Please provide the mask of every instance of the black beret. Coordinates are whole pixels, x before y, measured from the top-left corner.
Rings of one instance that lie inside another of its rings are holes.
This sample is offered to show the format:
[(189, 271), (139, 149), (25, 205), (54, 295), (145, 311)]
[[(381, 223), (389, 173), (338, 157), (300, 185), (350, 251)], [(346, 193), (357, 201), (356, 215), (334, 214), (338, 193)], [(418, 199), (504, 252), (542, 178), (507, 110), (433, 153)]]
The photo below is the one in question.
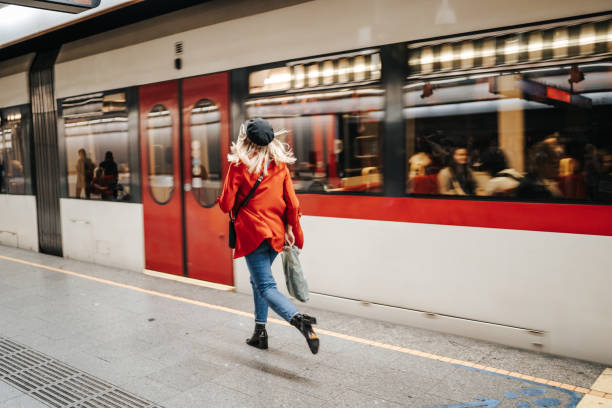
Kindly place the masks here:
[(261, 146), (265, 146), (269, 144), (274, 138), (274, 133), (273, 129), (269, 123), (265, 119), (259, 118), (248, 120), (247, 124), (246, 131), (248, 137), (251, 141), (257, 145)]

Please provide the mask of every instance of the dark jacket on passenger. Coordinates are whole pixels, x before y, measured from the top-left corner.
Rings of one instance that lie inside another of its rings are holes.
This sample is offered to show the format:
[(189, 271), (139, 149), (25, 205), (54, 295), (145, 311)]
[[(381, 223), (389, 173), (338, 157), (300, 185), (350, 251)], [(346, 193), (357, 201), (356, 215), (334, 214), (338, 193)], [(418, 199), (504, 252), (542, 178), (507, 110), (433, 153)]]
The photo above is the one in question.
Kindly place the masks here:
[(114, 182), (116, 183), (118, 179), (118, 168), (116, 162), (113, 160), (106, 160), (102, 162), (101, 162), (99, 167), (104, 170), (104, 175), (107, 176), (112, 175), (113, 177)]
[(532, 175), (527, 175), (522, 179), (515, 192), (517, 198), (527, 199), (544, 200), (551, 200), (556, 198), (551, 191), (543, 182)]

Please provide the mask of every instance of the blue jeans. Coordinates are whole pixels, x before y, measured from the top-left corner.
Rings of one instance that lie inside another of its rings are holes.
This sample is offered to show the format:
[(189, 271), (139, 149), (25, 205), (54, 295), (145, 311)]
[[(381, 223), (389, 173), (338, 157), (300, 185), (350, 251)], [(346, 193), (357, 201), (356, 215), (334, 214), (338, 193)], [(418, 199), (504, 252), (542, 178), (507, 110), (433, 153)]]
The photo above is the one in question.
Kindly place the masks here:
[(255, 310), (255, 322), (263, 324), (267, 322), (268, 305), (280, 316), (286, 321), (290, 321), (293, 316), (298, 313), (297, 308), (282, 294), (278, 290), (271, 270), (271, 266), (278, 253), (272, 248), (267, 240), (264, 240), (259, 247), (245, 257), (250, 273), (250, 281), (253, 291)]

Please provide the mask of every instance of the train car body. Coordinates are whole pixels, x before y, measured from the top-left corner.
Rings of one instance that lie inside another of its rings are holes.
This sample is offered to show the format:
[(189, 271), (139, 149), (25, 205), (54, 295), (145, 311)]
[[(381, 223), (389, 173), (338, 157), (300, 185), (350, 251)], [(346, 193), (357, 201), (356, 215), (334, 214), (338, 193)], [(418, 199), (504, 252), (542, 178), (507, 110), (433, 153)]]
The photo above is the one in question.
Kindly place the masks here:
[[(472, 149), (494, 128), (496, 144), (505, 149), (513, 166), (526, 172), (529, 135), (549, 131), (538, 111), (553, 111), (547, 124), (587, 101), (573, 98), (565, 89), (575, 64), (582, 72), (594, 89), (579, 91), (603, 109), (612, 103), (611, 46), (609, 1), (590, 0), (579, 2), (539, 1), (326, 1), (288, 1), (286, 7), (267, 8), (257, 2), (211, 2), (62, 45), (54, 67), (63, 194), (60, 199), (61, 245), (65, 257), (138, 271), (151, 270), (234, 286), (238, 292), (251, 292), (245, 259), (232, 260), (226, 244), (226, 218), (213, 202), (228, 167), (225, 158), (242, 119), (265, 116), (276, 126), (291, 129), (288, 141), (304, 165), (294, 169), (306, 242), (301, 259), (308, 278), (314, 306), (535, 350), (612, 364), (612, 309), (609, 304), (612, 211), (609, 202), (589, 201), (575, 170), (564, 175), (566, 201), (516, 200), (506, 197), (444, 197), (438, 193), (441, 172), (420, 172), (417, 160), (433, 160), (438, 143), (428, 142), (426, 159), (416, 144), (437, 138), (436, 130), (450, 136), (455, 129), (473, 134)], [(3, 244), (38, 250), (34, 195), (1, 195), (0, 237)], [(78, 200), (77, 151), (85, 145), (97, 164), (111, 148), (117, 160), (120, 191), (109, 192), (108, 200)], [(26, 57), (6, 62), (0, 70), (1, 109), (29, 103)], [(591, 25), (597, 48), (585, 51), (571, 48), (591, 45), (586, 39), (570, 45), (575, 29), (590, 35)], [(499, 58), (484, 70), (488, 40), (492, 41)], [(539, 34), (556, 44), (546, 51), (536, 47)], [(550, 58), (533, 63), (529, 52), (551, 52)], [(590, 115), (588, 121), (598, 121), (597, 133), (611, 125)], [(513, 73), (523, 60), (531, 75)], [(564, 123), (563, 129), (578, 128), (582, 122)], [(283, 282), (279, 263), (274, 275)], [(343, 79), (345, 66), (352, 75)]]

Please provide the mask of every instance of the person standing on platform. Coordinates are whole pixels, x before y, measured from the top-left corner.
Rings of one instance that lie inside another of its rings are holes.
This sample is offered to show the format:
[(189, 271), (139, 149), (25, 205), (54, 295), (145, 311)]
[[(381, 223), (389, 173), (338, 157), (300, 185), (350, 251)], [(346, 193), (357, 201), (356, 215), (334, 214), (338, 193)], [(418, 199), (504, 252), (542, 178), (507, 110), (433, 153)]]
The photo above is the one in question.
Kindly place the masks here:
[(255, 329), (252, 337), (246, 340), (248, 345), (262, 349), (268, 349), (268, 339), (265, 327), (269, 307), (303, 334), (312, 353), (317, 354), (319, 347), (319, 340), (312, 327), (316, 322), (316, 318), (303, 314), (282, 294), (278, 290), (271, 269), (272, 263), (285, 244), (303, 247), (303, 234), (299, 221), (300, 213), (298, 201), (287, 164), (293, 163), (297, 160), (288, 146), (275, 137), (286, 132), (274, 132), (270, 124), (264, 119), (258, 118), (249, 121), (241, 127), (237, 141), (232, 144), (228, 159), (230, 164), (221, 195), (217, 199), (221, 209), (234, 218), (235, 211), (250, 193), (260, 177), (260, 183), (253, 192), (248, 204), (242, 207), (235, 218), (236, 242), (234, 258), (245, 256), (250, 273), (250, 280), (253, 292), (255, 311)]

